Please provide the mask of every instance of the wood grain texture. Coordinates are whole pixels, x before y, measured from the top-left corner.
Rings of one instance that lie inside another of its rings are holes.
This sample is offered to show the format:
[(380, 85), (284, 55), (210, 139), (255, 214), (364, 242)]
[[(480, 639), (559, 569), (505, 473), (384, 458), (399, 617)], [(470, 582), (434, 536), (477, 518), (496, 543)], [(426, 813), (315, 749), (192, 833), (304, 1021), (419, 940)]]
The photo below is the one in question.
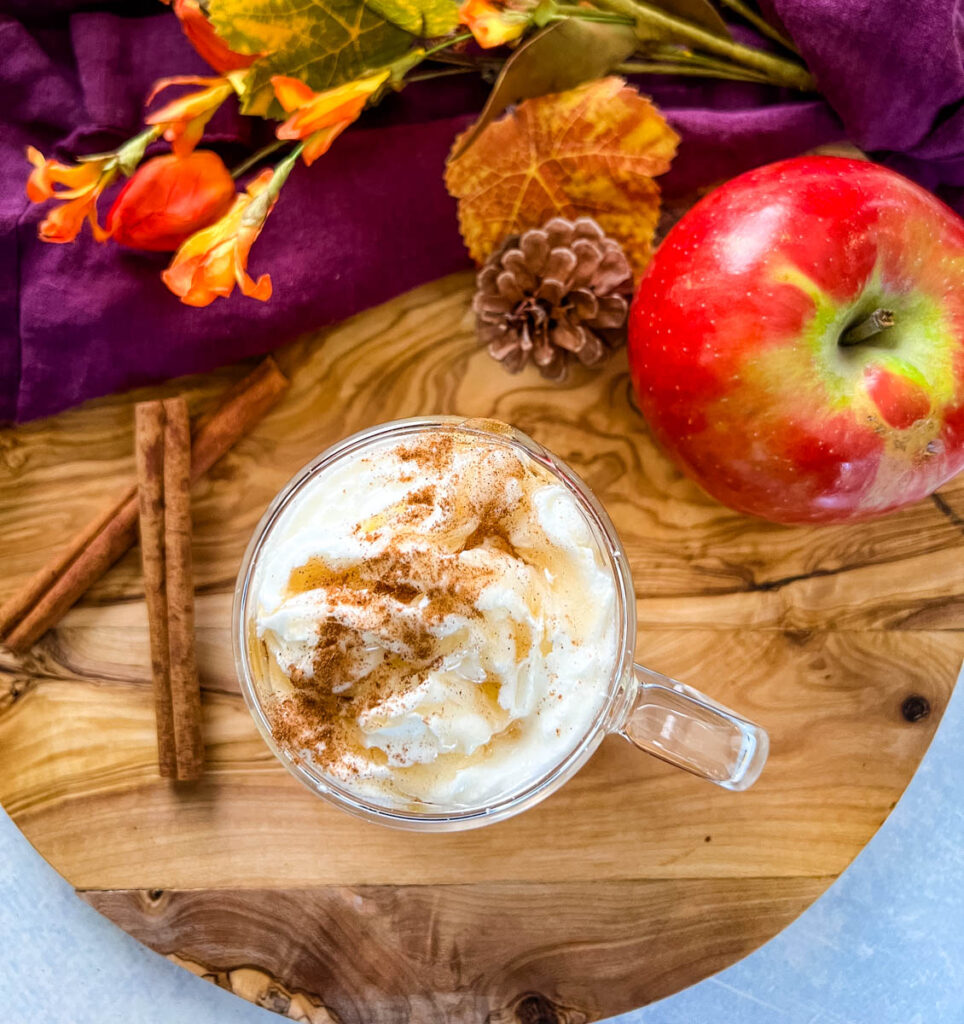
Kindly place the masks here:
[[(624, 354), (557, 387), (529, 372), (512, 378), (474, 345), (468, 308), (472, 281), (464, 274), (432, 284), (283, 350), (278, 360), (293, 382), (286, 398), (193, 489), (192, 504), (198, 666), (203, 688), (206, 775), (198, 784), (177, 788), (157, 774), (147, 625), (138, 551), (132, 551), (22, 660), (0, 654), (0, 800), (38, 850), (99, 909), (148, 944), (219, 984), (300, 1021), (583, 1021), (618, 1012), (680, 988), (732, 962), (778, 931), (817, 896), (867, 842), (899, 797), (931, 739), (964, 655), (964, 477), (925, 502), (860, 527), (782, 527), (740, 517), (705, 496), (657, 450), (633, 404)], [(230, 647), (229, 620), (235, 573), (249, 536), (272, 496), (301, 465), (344, 435), (385, 419), (427, 413), (496, 416), (518, 425), (571, 463), (605, 503), (624, 540), (636, 574), (640, 661), (695, 685), (760, 722), (771, 732), (772, 757), (759, 783), (746, 794), (726, 794), (608, 738), (586, 768), (558, 794), (514, 820), (475, 832), (433, 837), (393, 832), (356, 821), (315, 798), (284, 772), (261, 742), (240, 698)], [(241, 366), (112, 399), (0, 434), (0, 600), (133, 476), (131, 402), (183, 392), (196, 412), (245, 372)], [(912, 693), (926, 697), (932, 710), (922, 721), (905, 721), (900, 706)]]
[[(247, 998), (286, 1014), (311, 1008), (310, 1020), (368, 1024), (377, 1005), (381, 1021), (439, 1024), (446, 1021), (528, 1022), (577, 1022), (630, 1009), (678, 990), (695, 968), (708, 975), (744, 955), (795, 917), (801, 902), (814, 899), (829, 879), (782, 879), (642, 881), (566, 883), (550, 887), (511, 882), (444, 886), (364, 886), (285, 890), (217, 891), (87, 892), (83, 898), (133, 934), (178, 957), (225, 988), (250, 987)], [(270, 952), (259, 964), (259, 976), (232, 977), (251, 944)], [(308, 995), (318, 990), (319, 963), (326, 980), (323, 1001)], [(587, 973), (586, 965), (606, 966), (605, 975)], [(689, 938), (694, 931), (702, 937), (697, 950)]]

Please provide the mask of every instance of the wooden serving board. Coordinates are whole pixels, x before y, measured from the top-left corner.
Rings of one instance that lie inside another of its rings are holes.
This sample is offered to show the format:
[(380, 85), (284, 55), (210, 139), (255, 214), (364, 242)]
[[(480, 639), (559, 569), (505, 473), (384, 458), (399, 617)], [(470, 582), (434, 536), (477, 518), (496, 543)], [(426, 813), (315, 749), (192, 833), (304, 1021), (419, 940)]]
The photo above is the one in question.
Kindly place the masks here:
[[(678, 990), (736, 961), (782, 929), (833, 881), (874, 833), (900, 796), (933, 735), (964, 654), (964, 476), (932, 499), (867, 526), (783, 528), (733, 514), (700, 493), (656, 448), (634, 406), (623, 352), (598, 372), (577, 371), (563, 387), (544, 382), (532, 371), (512, 378), (475, 345), (469, 312), (472, 279), (461, 275), (432, 284), (285, 349), (278, 359), (293, 381), (289, 396), (194, 489), (193, 502), (199, 659), (203, 681), (207, 774), (194, 786), (170, 784), (157, 773), (145, 609), (137, 550), (130, 552), (23, 661), (0, 655), (0, 800), (39, 852), (94, 906), (139, 939), (198, 974), (295, 1020), (353, 1022), (578, 1022), (625, 1011)], [(229, 640), (229, 608), (242, 550), (269, 500), (295, 470), (335, 440), (378, 421), (428, 412), (498, 417), (517, 425), (569, 461), (603, 500), (625, 541), (636, 574), (640, 659), (746, 712), (770, 730), (773, 753), (760, 782), (746, 794), (730, 794), (670, 768), (611, 736), (581, 774), (551, 799), (507, 823), (457, 835), (413, 835), (359, 822), (311, 795), (284, 771), (260, 740), (239, 695)], [(10, 592), (132, 476), (132, 402), (184, 390), (197, 410), (246, 370), (240, 366), (95, 404), (0, 434), (0, 599)], [(926, 698), (931, 712), (922, 718), (901, 711), (912, 694)]]

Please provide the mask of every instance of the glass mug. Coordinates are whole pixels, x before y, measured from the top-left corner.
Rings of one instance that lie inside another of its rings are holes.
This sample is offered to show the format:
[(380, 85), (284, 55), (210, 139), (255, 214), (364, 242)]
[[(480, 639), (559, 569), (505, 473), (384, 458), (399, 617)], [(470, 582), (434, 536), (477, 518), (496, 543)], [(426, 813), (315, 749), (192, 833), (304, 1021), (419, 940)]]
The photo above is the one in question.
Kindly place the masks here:
[[(607, 513), (582, 480), (563, 462), (526, 435), (498, 421), (436, 416), (393, 421), (356, 433), (326, 450), (296, 474), (274, 499), (257, 526), (242, 561), (235, 594), (232, 629), (235, 659), (244, 699), (266, 743), (288, 770), (312, 791), (345, 810), (367, 820), (409, 830), (431, 832), (463, 830), (503, 820), (540, 802), (560, 787), (584, 765), (607, 734), (616, 733), (645, 752), (729, 790), (744, 791), (759, 777), (769, 751), (766, 731), (694, 689), (634, 662), (636, 631), (635, 596), (630, 567), (623, 546)], [(251, 667), (247, 639), (253, 635), (253, 587), (261, 551), (292, 499), (336, 463), (377, 445), (408, 439), (426, 432), (454, 430), (508, 446), (524, 461), (531, 459), (567, 488), (576, 501), (611, 572), (616, 594), (616, 652), (606, 698), (589, 729), (553, 767), (484, 806), (410, 810), (383, 806), (348, 790), (315, 766), (305, 754), (287, 749), (274, 738)]]

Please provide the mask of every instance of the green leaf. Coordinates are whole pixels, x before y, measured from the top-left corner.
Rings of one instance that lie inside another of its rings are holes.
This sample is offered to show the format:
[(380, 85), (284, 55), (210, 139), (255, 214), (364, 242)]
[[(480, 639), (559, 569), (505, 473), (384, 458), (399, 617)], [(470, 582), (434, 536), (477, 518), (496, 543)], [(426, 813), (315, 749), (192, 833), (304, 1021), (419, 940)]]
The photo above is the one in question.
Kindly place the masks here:
[(427, 38), (446, 35), (458, 26), (458, 7), (455, 0), (366, 0), (367, 6), (390, 22), (419, 37)]
[(721, 15), (709, 0), (649, 0), (655, 5), (668, 13), (691, 22), (722, 38), (732, 39), (731, 31)]
[(118, 167), (124, 175), (130, 177), (143, 159), (146, 149), (161, 133), (160, 127), (152, 127), (131, 138), (117, 150), (117, 157)]
[(264, 54), (245, 74), (240, 91), (241, 106), (244, 113), (263, 113), (272, 75), (286, 75), (299, 78), (315, 91), (322, 91), (362, 76), (366, 72), (386, 66), (406, 53), (412, 42), (412, 36), (356, 0), (210, 0), (210, 16), (215, 28), (231, 49), (246, 54)]
[(456, 159), (470, 147), (487, 125), (511, 105), (523, 100), (568, 90), (585, 82), (604, 76), (633, 53), (637, 45), (637, 37), (633, 26), (584, 21), (573, 18), (554, 22), (523, 42), (507, 60), (478, 119), (450, 159)]

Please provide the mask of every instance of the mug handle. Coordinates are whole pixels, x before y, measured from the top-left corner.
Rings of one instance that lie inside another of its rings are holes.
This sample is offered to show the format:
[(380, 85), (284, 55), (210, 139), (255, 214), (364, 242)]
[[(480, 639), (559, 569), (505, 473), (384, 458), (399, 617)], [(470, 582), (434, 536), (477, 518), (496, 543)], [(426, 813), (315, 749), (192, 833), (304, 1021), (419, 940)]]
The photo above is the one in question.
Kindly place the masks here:
[(752, 785), (760, 775), (768, 754), (769, 740), (765, 730), (692, 688), (636, 663), (633, 668), (638, 690), (619, 733), (640, 749), (667, 762), (729, 790), (742, 791)]

